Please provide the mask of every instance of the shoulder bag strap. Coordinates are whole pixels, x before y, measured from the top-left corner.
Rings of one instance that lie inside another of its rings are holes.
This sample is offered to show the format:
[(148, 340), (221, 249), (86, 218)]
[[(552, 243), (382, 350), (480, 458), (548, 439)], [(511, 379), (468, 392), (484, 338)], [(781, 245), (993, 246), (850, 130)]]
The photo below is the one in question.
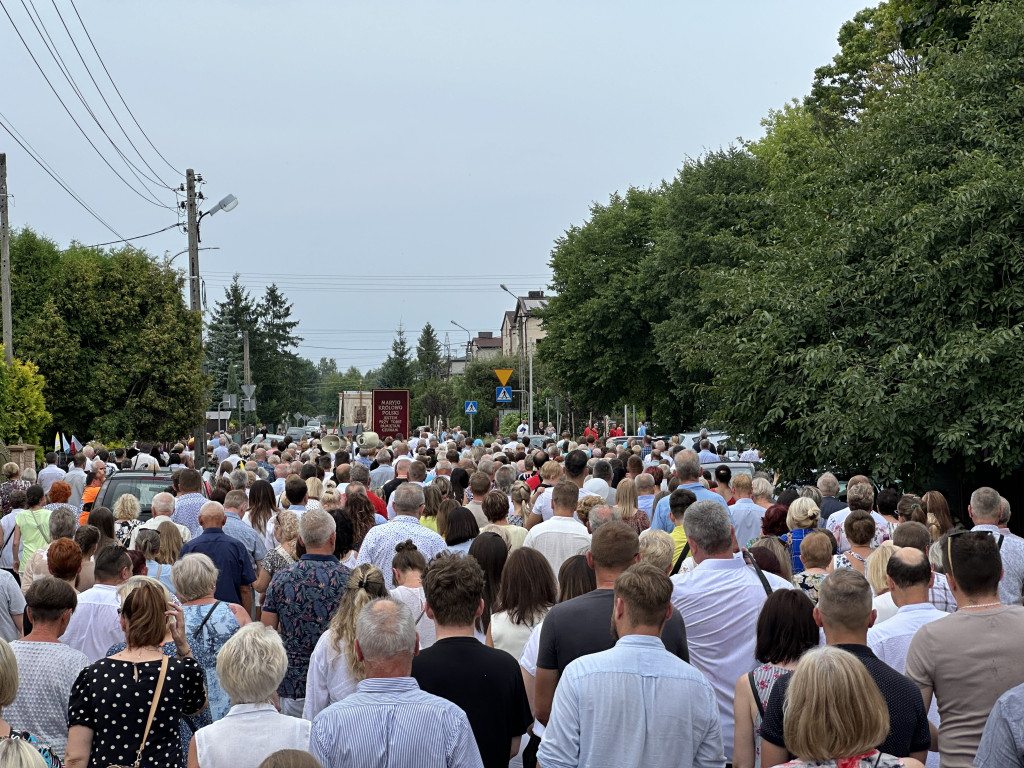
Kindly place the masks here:
[(44, 531), (42, 527), (38, 521), (36, 515), (37, 510), (30, 510), (33, 523), (47, 544), (51, 543), (50, 542), (50, 538), (48, 532)]
[(760, 698), (753, 671), (749, 672), (747, 677), (754, 699), (755, 704), (763, 721), (765, 714), (764, 705)]
[(762, 570), (755, 560), (748, 552), (744, 552), (743, 557), (745, 562), (752, 565), (760, 580), (767, 595), (771, 595), (773, 591)]
[(690, 545), (687, 541), (679, 557), (676, 561), (670, 575), (675, 575), (679, 573), (682, 564), (687, 557), (690, 551)]
[(153, 699), (146, 724), (142, 742), (137, 755), (137, 758), (134, 764), (134, 768), (139, 768), (141, 764), (143, 751), (144, 751), (159, 702), (169, 663), (169, 658), (166, 656), (162, 656), (161, 667)]
[(1001, 551), (1002, 546), (1005, 539), (1005, 538), (1006, 537), (1001, 534), (999, 535), (998, 548)]
[(203, 629), (216, 609), (221, 603), (218, 599), (211, 607), (201, 623), (193, 633), (193, 638), (198, 638), (201, 634)]

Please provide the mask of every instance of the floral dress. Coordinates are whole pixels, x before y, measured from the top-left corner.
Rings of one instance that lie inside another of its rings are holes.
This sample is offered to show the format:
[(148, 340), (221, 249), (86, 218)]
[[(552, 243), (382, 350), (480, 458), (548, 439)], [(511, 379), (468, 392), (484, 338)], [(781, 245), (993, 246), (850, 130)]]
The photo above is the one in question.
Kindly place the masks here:
[(51, 747), (40, 743), (36, 737), (28, 731), (17, 731), (11, 728), (8, 736), (2, 738), (20, 739), (26, 741), (39, 752), (48, 768), (63, 768), (63, 763), (61, 759)]
[(638, 535), (650, 528), (650, 519), (645, 511), (637, 509), (631, 518), (623, 521), (625, 522), (634, 528)]
[(115, 537), (120, 544), (127, 548), (129, 545), (133, 531), (143, 523), (138, 519), (132, 519), (130, 520), (119, 520), (115, 522)]
[(793, 575), (793, 582), (795, 586), (799, 588), (817, 605), (820, 587), (827, 574), (811, 574), (804, 572)]
[(212, 604), (187, 605), (183, 606), (187, 635), (194, 656), (205, 672), (210, 715), (213, 723), (227, 715), (231, 705), (229, 698), (219, 684), (216, 668), (217, 654), (224, 644), (239, 628), (239, 624), (228, 604), (218, 601)]
[(13, 508), (10, 501), (10, 497), (12, 493), (18, 490), (26, 491), (32, 485), (28, 481), (19, 479), (6, 482), (0, 485), (0, 516), (8, 514)]
[(758, 713), (755, 718), (754, 725), (755, 759), (755, 768), (761, 768), (761, 738), (762, 712), (767, 705), (770, 694), (775, 683), (781, 675), (786, 674), (789, 670), (769, 664), (763, 664), (751, 672), (759, 700)]
[(780, 765), (779, 768), (898, 768), (906, 764), (899, 758), (873, 750), (862, 755), (833, 760), (821, 761), (810, 761), (794, 760)]

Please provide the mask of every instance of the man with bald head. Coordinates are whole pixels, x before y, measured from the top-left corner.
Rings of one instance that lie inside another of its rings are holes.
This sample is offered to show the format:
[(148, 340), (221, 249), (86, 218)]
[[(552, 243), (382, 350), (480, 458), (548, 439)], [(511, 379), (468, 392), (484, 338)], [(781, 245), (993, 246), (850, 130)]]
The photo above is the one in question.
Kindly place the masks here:
[(129, 548), (134, 549), (138, 530), (147, 529), (157, 530), (163, 524), (176, 525), (184, 543), (192, 538), (191, 532), (186, 526), (173, 521), (172, 516), (175, 511), (175, 498), (170, 493), (162, 492), (154, 496), (151, 503), (151, 511), (152, 517), (144, 523), (134, 529), (131, 536)]
[(218, 577), (214, 597), (218, 600), (242, 605), (247, 612), (251, 612), (251, 585), (256, 579), (249, 556), (243, 544), (222, 530), (227, 518), (223, 505), (218, 502), (207, 502), (200, 510), (199, 518), (202, 534), (188, 542), (182, 547), (181, 556), (192, 553), (199, 553), (208, 555), (218, 569)]

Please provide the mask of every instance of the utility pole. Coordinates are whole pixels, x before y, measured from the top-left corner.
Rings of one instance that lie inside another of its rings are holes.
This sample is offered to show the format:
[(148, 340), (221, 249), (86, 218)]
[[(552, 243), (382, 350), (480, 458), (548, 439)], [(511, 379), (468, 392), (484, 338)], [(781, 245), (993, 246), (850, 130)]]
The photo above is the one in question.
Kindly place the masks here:
[[(199, 256), (198, 245), (199, 241), (196, 193), (196, 176), (192, 168), (186, 170), (186, 208), (188, 233), (190, 310), (199, 313), (199, 336), (200, 350), (202, 350), (203, 338), (200, 285), (199, 276)], [(194, 465), (201, 473), (206, 463), (206, 432), (205, 417), (194, 430)]]
[(8, 366), (13, 365), (13, 339), (9, 242), (8, 199), (6, 154), (0, 152), (0, 282), (2, 282), (2, 339), (5, 351), (5, 361)]
[[(248, 388), (251, 384), (251, 380), (249, 358), (249, 334), (248, 330), (243, 330), (243, 390), (247, 398), (251, 397), (250, 392)], [(243, 436), (245, 431), (243, 426), (242, 419), (244, 418), (242, 409), (240, 404), (239, 419), (239, 426)]]

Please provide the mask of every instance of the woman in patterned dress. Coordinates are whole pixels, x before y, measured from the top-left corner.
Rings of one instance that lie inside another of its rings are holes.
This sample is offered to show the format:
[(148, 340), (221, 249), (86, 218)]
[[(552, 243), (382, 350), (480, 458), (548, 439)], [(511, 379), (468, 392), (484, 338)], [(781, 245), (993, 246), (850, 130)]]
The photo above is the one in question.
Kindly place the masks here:
[(768, 597), (763, 605), (757, 622), (755, 656), (761, 665), (737, 681), (734, 700), (735, 722), (734, 750), (732, 764), (734, 768), (761, 768), (761, 746), (760, 729), (763, 711), (775, 682), (785, 672), (795, 669), (800, 658), (809, 649), (819, 644), (818, 628), (813, 618), (813, 603), (799, 590), (777, 590)]

